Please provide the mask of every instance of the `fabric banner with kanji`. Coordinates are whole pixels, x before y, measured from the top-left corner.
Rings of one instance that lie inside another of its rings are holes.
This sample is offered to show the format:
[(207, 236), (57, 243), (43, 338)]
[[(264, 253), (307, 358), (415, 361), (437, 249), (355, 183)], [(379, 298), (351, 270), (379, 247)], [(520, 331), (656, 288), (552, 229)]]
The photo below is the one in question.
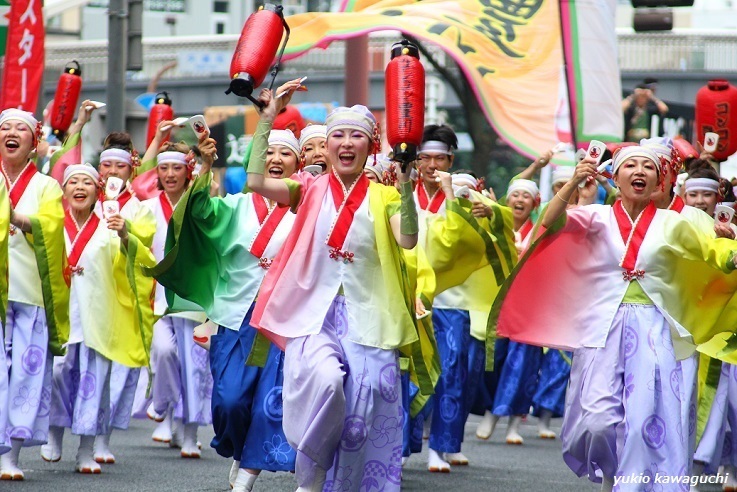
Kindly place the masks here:
[[(601, 20), (602, 11), (614, 11), (615, 0), (562, 0), (562, 5), (556, 0), (382, 0), (344, 0), (339, 6), (340, 12), (299, 14), (286, 18), (292, 32), (285, 53), (285, 59), (295, 58), (314, 48), (326, 48), (332, 41), (346, 39), (374, 31), (400, 31), (423, 41), (437, 44), (457, 62), (473, 88), (478, 101), (489, 121), (505, 141), (527, 155), (539, 155), (570, 135), (570, 125), (561, 125), (561, 112), (567, 113), (567, 98), (562, 39), (566, 39), (575, 62), (569, 71), (575, 78), (570, 82), (578, 137), (595, 136), (604, 140), (620, 140), (622, 128), (620, 81), (616, 57), (616, 37), (613, 25)], [(588, 37), (594, 33), (605, 41), (593, 43)], [(589, 59), (596, 60), (594, 71), (588, 71)], [(560, 15), (563, 10), (563, 26)]]
[(15, 0), (11, 3), (8, 21), (7, 39), (2, 84), (0, 91), (0, 109), (16, 108), (35, 113), (44, 69), (44, 45), (45, 33), (42, 9), (42, 0)]

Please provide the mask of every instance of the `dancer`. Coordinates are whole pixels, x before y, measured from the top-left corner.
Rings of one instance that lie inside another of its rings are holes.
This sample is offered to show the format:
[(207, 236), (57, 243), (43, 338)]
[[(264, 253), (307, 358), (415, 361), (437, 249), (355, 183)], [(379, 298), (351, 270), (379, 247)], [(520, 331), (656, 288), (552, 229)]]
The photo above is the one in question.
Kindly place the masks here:
[[(99, 172), (102, 183), (106, 184), (108, 179), (113, 176), (122, 179), (123, 187), (116, 199), (119, 204), (120, 214), (130, 227), (129, 232), (135, 235), (143, 247), (151, 248), (156, 228), (156, 222), (149, 208), (145, 207), (132, 191), (130, 180), (139, 161), (138, 154), (134, 148), (130, 135), (124, 132), (113, 132), (106, 137), (100, 159)], [(112, 429), (128, 429), (140, 368), (127, 366), (113, 361), (112, 366), (110, 394), (111, 412), (111, 424), (109, 433), (96, 436), (94, 448), (94, 456), (97, 463), (115, 464), (115, 457), (109, 446)], [(102, 208), (102, 202), (96, 206)]]
[[(565, 211), (569, 197), (584, 179), (592, 187), (596, 164), (587, 158), (577, 166), (576, 173), (549, 205), (541, 224), (548, 229), (526, 255), (492, 310), (488, 329), (522, 342), (575, 350), (562, 433), (564, 460), (575, 473), (603, 483), (602, 490), (612, 490), (616, 479), (627, 484), (628, 477), (639, 474), (680, 476), (689, 474), (688, 431), (681, 428), (681, 402), (686, 394), (682, 372), (675, 361), (689, 356), (694, 343), (702, 344), (721, 334), (722, 328), (716, 325), (737, 288), (737, 278), (725, 274), (734, 271), (734, 242), (705, 236), (679, 215), (657, 209), (649, 197), (662, 180), (660, 158), (648, 148), (633, 146), (622, 149), (614, 156), (613, 175), (622, 197), (613, 207), (596, 205)], [(722, 292), (709, 294), (709, 304), (693, 303), (711, 281), (722, 282)], [(709, 350), (713, 355), (725, 347), (722, 340)], [(557, 273), (551, 276), (540, 276), (540, 268)], [(695, 286), (690, 280), (695, 276), (705, 281)], [(618, 427), (625, 431), (624, 440), (617, 438)], [(616, 371), (599, 371), (599, 367), (615, 367)]]
[[(65, 233), (69, 260), (68, 275), (71, 281), (70, 311), (72, 328), (66, 355), (55, 358), (50, 423), (49, 445), (42, 446), (41, 456), (47, 461), (60, 461), (64, 428), (69, 427), (80, 439), (75, 471), (87, 474), (99, 474), (102, 470), (92, 455), (95, 436), (107, 434), (110, 421), (110, 389), (111, 361), (134, 367), (148, 364), (148, 347), (151, 341), (153, 314), (149, 301), (155, 285), (140, 274), (128, 276), (129, 272), (154, 264), (154, 258), (148, 248), (142, 245), (120, 215), (109, 216), (106, 220), (101, 218), (100, 210), (95, 210), (99, 192), (99, 174), (91, 165), (67, 166), (63, 182), (64, 196), (69, 206), (65, 216)], [(97, 299), (90, 305), (88, 299)]]
[(0, 452), (8, 452), (0, 457), (0, 480), (24, 480), (24, 475), (18, 461), (21, 448), (44, 444), (48, 438), (49, 415), (53, 355), (61, 355), (69, 334), (69, 290), (63, 276), (64, 237), (63, 232), (64, 215), (62, 206), (60, 186), (56, 181), (38, 172), (32, 158), (41, 126), (31, 113), (15, 109), (8, 109), (0, 113), (0, 155), (4, 185), (8, 190), (10, 205), (10, 221), (8, 244), (8, 303), (4, 329), (5, 356), (9, 365), (7, 392), (0, 392), (0, 413), (5, 415), (0, 421)]
[[(285, 350), (284, 430), (288, 440), (297, 451), (296, 472), (300, 491), (320, 491), (324, 486), (338, 488), (367, 482), (385, 490), (399, 490), (401, 481), (402, 420), (401, 395), (397, 348), (410, 357), (418, 340), (413, 301), (399, 248), (412, 249), (417, 241), (417, 218), (408, 171), (399, 175), (401, 191), (371, 183), (362, 171), (368, 155), (374, 151), (379, 136), (375, 118), (365, 106), (335, 108), (326, 118), (328, 159), (333, 172), (317, 177), (298, 175), (299, 181), (266, 178), (262, 161), (252, 159), (248, 174), (249, 188), (297, 210), (295, 225), (266, 276), (251, 323)], [(299, 85), (297, 80), (285, 84), (288, 95), (274, 100), (272, 92), (264, 89), (259, 96), (264, 105), (259, 126), (269, 128), (273, 119)], [(414, 358), (413, 365), (421, 371), (422, 358)], [(264, 140), (263, 130), (256, 137)]]
[[(206, 320), (203, 312), (186, 311), (167, 314), (164, 286), (157, 284), (154, 311), (160, 318), (155, 325), (151, 351), (153, 378), (151, 389), (152, 405), (151, 410), (155, 419), (160, 421), (152, 436), (154, 441), (167, 442), (174, 447), (180, 447), (182, 458), (199, 458), (201, 454), (197, 438), (198, 427), (212, 424), (211, 398), (213, 383), (210, 372), (208, 351), (198, 345), (193, 341), (194, 328)], [(191, 182), (194, 165), (194, 159), (187, 144), (167, 142), (157, 149), (157, 184), (161, 193), (158, 197), (143, 201), (143, 205), (149, 208), (155, 217), (157, 226), (153, 242), (153, 252), (157, 261), (163, 260), (168, 224), (182, 196)], [(173, 122), (163, 121), (159, 128), (171, 126)], [(143, 381), (139, 381), (139, 390)]]
[(312, 165), (317, 165), (321, 167), (323, 174), (328, 170), (328, 163), (326, 157), (326, 149), (325, 145), (327, 136), (326, 133), (326, 127), (323, 125), (308, 125), (301, 130), (299, 140), (301, 168)]
[[(211, 178), (210, 169), (215, 151), (215, 140), (205, 137), (199, 145), (203, 161), (201, 174), (180, 200), (170, 222), (170, 241), (167, 245), (167, 252), (160, 264), (151, 272), (166, 289), (167, 303), (174, 309), (183, 298), (202, 307), (210, 320), (220, 327), (210, 341), (210, 362), (213, 380), (212, 406), (215, 435), (210, 445), (222, 456), (234, 459), (230, 480), (236, 492), (251, 490), (261, 470), (278, 471), (294, 471), (295, 453), (288, 444), (282, 428), (283, 353), (275, 346), (271, 346), (249, 325), (254, 302), (264, 276), (294, 223), (294, 213), (255, 193), (229, 195), (224, 198), (210, 198), (209, 193)], [(290, 131), (258, 128), (249, 160), (259, 160), (271, 177), (283, 179), (292, 176), (298, 168), (299, 143)]]
[[(500, 337), (495, 340), (493, 370), (485, 375), (485, 386), (481, 391), (487, 395), (485, 400), (486, 411), (476, 430), (476, 437), (485, 440), (492, 436), (498, 422), (502, 416), (509, 416), (505, 442), (512, 445), (521, 445), (525, 441), (519, 433), (519, 426), (523, 416), (529, 413), (543, 358), (543, 353), (541, 348)], [(535, 182), (525, 179), (514, 179), (507, 189), (506, 202), (512, 211), (514, 224), (515, 244), (518, 253), (525, 251), (532, 240), (533, 223), (530, 217), (533, 211), (540, 205), (540, 193)]]

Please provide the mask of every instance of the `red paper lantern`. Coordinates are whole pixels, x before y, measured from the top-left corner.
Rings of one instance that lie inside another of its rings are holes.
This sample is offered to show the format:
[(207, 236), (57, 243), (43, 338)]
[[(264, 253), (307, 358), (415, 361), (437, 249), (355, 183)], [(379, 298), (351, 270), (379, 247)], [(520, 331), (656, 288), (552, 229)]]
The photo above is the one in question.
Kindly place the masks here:
[(703, 143), (705, 133), (712, 132), (719, 134), (719, 141), (713, 156), (720, 161), (726, 160), (729, 156), (737, 152), (737, 89), (726, 80), (712, 80), (697, 92), (695, 107), (695, 131), (697, 140)]
[[(170, 120), (174, 120), (174, 114), (172, 106), (172, 102), (166, 91), (156, 94), (154, 106), (151, 109), (149, 116), (147, 132), (147, 142), (146, 146), (148, 147), (152, 141), (156, 133), (158, 126), (161, 121)], [(164, 141), (168, 141), (168, 135), (164, 140)]]
[(226, 94), (232, 92), (241, 97), (249, 97), (254, 89), (262, 84), (274, 60), (284, 33), (285, 25), (281, 6), (266, 4), (257, 11), (250, 15), (244, 26), (232, 59), (230, 69), (231, 82)]
[(404, 39), (402, 42), (394, 44), (391, 51), (391, 60), (387, 66), (385, 73), (385, 96), (387, 131), (387, 139), (393, 150), (394, 158), (406, 164), (416, 159), (417, 149), (422, 142), (424, 125), (425, 85), (425, 75), (424, 68), (419, 59), (419, 49)]
[(59, 79), (52, 107), (50, 118), (50, 124), (53, 134), (61, 140), (71, 124), (77, 111), (77, 107), (82, 85), (81, 71), (79, 63), (75, 60), (67, 64)]

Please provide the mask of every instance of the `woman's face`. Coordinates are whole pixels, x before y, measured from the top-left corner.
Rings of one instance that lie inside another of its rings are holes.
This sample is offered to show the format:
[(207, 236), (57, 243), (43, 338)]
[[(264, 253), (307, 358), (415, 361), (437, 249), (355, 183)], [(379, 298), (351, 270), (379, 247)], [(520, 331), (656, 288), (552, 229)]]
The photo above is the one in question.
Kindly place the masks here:
[(348, 129), (335, 129), (328, 137), (327, 143), (328, 159), (332, 166), (339, 175), (356, 175), (362, 172), (370, 151), (372, 142), (366, 134), (361, 131)]
[(175, 194), (184, 190), (187, 183), (188, 170), (186, 165), (181, 163), (165, 163), (157, 165), (157, 173), (159, 181), (164, 191), (170, 194), (174, 193)]
[(527, 220), (535, 206), (535, 197), (529, 192), (522, 190), (516, 190), (507, 196), (507, 204), (512, 210), (513, 215), (515, 219), (523, 221)]
[(305, 166), (312, 165), (320, 165), (324, 172), (327, 168), (327, 160), (326, 139), (319, 137), (314, 137), (307, 141), (302, 149), (305, 160)]
[(121, 178), (126, 183), (130, 179), (132, 172), (132, 166), (126, 163), (115, 161), (101, 161), (98, 169), (102, 182), (105, 183), (108, 177), (112, 176)]
[(282, 145), (270, 145), (267, 150), (266, 165), (265, 171), (267, 176), (276, 179), (281, 179), (290, 177), (297, 169), (298, 158), (294, 152), (287, 147)]
[(377, 177), (376, 173), (371, 170), (367, 169), (369, 168), (364, 168), (364, 173), (370, 181), (371, 181), (378, 184), (382, 184), (378, 177)]
[(713, 216), (718, 199), (717, 193), (713, 191), (701, 190), (691, 190), (686, 193), (684, 199), (686, 205), (692, 206), (706, 212), (709, 216)]
[(82, 174), (75, 174), (69, 178), (64, 187), (64, 197), (72, 209), (77, 210), (91, 210), (97, 199), (98, 184), (89, 176)]
[(623, 162), (618, 168), (617, 173), (614, 177), (615, 182), (620, 191), (623, 200), (634, 200), (639, 201), (646, 200), (650, 200), (659, 183), (659, 177), (656, 165), (653, 161), (645, 157), (631, 157)]
[(26, 123), (18, 120), (9, 120), (0, 125), (0, 157), (5, 161), (18, 161), (27, 159), (33, 148), (33, 144), (34, 136), (33, 132)]

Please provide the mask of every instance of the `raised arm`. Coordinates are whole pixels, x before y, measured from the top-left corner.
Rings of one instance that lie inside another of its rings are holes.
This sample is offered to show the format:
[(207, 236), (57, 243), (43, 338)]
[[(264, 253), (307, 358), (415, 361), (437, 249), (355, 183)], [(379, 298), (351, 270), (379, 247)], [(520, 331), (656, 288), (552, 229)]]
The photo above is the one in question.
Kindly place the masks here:
[(570, 201), (571, 197), (581, 182), (589, 178), (593, 178), (596, 172), (596, 163), (587, 157), (576, 165), (574, 176), (563, 186), (548, 204), (545, 211), (542, 222), (542, 226), (548, 228), (564, 213)]
[(70, 136), (80, 133), (85, 125), (90, 120), (92, 112), (96, 109), (89, 99), (82, 102), (82, 103), (78, 111), (77, 119), (70, 127), (67, 132), (67, 135)]
[(407, 166), (406, 172), (398, 174), (398, 179), (400, 190), (400, 213), (390, 217), (390, 223), (395, 239), (399, 246), (405, 249), (411, 249), (416, 246), (418, 238), (418, 218), (410, 176), (413, 166)]
[(553, 155), (552, 150), (548, 150), (543, 154), (536, 159), (526, 168), (513, 179), (525, 179), (532, 180), (537, 172), (541, 170), (548, 165)]
[(278, 94), (285, 93), (283, 97), (275, 98), (273, 92), (264, 88), (259, 95), (259, 100), (265, 104), (261, 112), (260, 120), (253, 138), (250, 158), (247, 171), (247, 183), (250, 190), (276, 202), (286, 205), (290, 204), (290, 193), (287, 184), (284, 180), (271, 178), (264, 176), (266, 160), (266, 155), (268, 148), (268, 137), (274, 120), (279, 113), (289, 102), (294, 92), (301, 86), (300, 79), (295, 79), (279, 87), (276, 92)]

